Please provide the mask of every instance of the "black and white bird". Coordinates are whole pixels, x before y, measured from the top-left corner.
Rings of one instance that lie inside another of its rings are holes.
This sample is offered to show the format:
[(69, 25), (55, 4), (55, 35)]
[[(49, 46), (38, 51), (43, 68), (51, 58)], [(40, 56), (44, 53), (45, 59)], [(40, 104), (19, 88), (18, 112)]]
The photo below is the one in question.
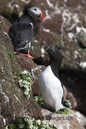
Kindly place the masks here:
[(54, 109), (55, 112), (59, 110), (60, 109), (62, 109), (66, 107), (62, 104), (63, 98), (63, 87), (59, 77), (59, 71), (61, 64), (63, 56), (61, 52), (59, 50), (52, 48), (48, 46), (48, 47), (45, 48), (48, 53), (50, 57), (50, 61), (48, 66), (41, 72), (38, 78), (38, 83), (40, 92), (42, 96), (46, 106), (49, 109)]
[(33, 39), (34, 35), (34, 28), (33, 24), (35, 23), (39, 23), (44, 19), (44, 15), (40, 8), (38, 6), (34, 5), (27, 5), (24, 10), (23, 15), (14, 22), (11, 26), (9, 32), (9, 36), (11, 37), (12, 43), (14, 46), (14, 50), (16, 50), (20, 55), (19, 51), (21, 50), (25, 50), (28, 51), (28, 54), (20, 54), (23, 56), (27, 56), (31, 58), (33, 58), (29, 53), (30, 48), (31, 44), (31, 40)]

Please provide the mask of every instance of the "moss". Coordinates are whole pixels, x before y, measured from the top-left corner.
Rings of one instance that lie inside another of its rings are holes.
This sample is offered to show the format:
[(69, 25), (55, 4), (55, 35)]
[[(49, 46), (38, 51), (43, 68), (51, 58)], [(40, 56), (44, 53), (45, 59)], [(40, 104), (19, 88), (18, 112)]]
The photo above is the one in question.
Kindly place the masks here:
[(9, 48), (8, 47), (8, 52), (10, 56), (10, 57), (14, 62), (16, 60), (15, 57)]

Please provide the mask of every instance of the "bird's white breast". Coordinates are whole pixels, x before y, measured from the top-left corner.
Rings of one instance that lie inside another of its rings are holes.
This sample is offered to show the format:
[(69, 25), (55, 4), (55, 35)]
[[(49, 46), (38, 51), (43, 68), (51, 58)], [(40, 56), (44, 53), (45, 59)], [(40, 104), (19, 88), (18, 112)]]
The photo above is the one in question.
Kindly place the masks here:
[(45, 68), (43, 72), (39, 75), (38, 82), (40, 91), (43, 98), (46, 104), (50, 106), (51, 107), (55, 108), (57, 105), (61, 104), (61, 100), (63, 96), (63, 91), (60, 80), (55, 76), (51, 68), (51, 66), (49, 66)]

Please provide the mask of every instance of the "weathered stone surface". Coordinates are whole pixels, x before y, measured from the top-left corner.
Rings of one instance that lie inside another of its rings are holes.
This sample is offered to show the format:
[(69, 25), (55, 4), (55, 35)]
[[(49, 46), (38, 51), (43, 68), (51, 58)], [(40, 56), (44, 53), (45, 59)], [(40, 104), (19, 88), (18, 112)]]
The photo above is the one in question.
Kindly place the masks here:
[(72, 107), (72, 109), (76, 109), (82, 111), (86, 111), (86, 103), (85, 99), (86, 95), (86, 74), (81, 72), (76, 71), (78, 72), (71, 70), (73, 71), (69, 70), (64, 71), (66, 70), (61, 70), (60, 73), (61, 76), (60, 76), (63, 83), (66, 87), (67, 90), (66, 95), (66, 99), (69, 99), (71, 103)]
[[(85, 1), (81, 0), (74, 2), (71, 0), (63, 1), (57, 0), (59, 1), (53, 0), (55, 1), (48, 0), (42, 1), (38, 0), (40, 1), (34, 0), (36, 1), (32, 1), (32, 3), (39, 5), (42, 9), (45, 15), (45, 18), (43, 22), (40, 30), (38, 34), (33, 41), (33, 55), (40, 63), (45, 64), (49, 61), (48, 55), (46, 55), (46, 53), (44, 49), (44, 47), (48, 45), (56, 48), (60, 49), (64, 56), (61, 68), (61, 79), (63, 83), (66, 87), (69, 92), (67, 98), (71, 100), (72, 106), (72, 107), (82, 111), (86, 111), (86, 106), (85, 108), (86, 103), (84, 98), (86, 97), (86, 52), (86, 36), (85, 38), (86, 32), (86, 19), (85, 15), (86, 11), (85, 7), (86, 3)], [(34, 54), (37, 52), (39, 54)], [(36, 45), (37, 42), (37, 47)], [(38, 60), (41, 59), (40, 61)]]
[[(48, 45), (56, 48), (60, 49), (64, 56), (60, 74), (61, 79), (67, 90), (66, 98), (69, 99), (72, 105), (73, 109), (76, 109), (82, 111), (86, 111), (86, 100), (85, 102), (86, 94), (86, 41), (86, 36), (85, 38), (86, 32), (86, 15), (85, 17), (86, 11), (86, 4), (85, 0), (80, 0), (76, 1), (70, 0), (39, 0), (31, 0), (32, 3), (37, 5), (40, 6), (45, 16), (45, 18), (41, 26), (41, 28), (37, 36), (33, 39), (32, 43), (31, 54), (35, 57), (36, 61), (36, 63), (41, 64), (47, 64), (49, 60), (49, 58), (47, 54), (44, 49), (44, 47)], [(0, 41), (1, 51), (0, 55), (1, 55), (0, 63), (1, 71), (0, 75), (2, 78), (0, 79), (1, 83), (0, 84), (3, 85), (3, 89), (1, 85), (2, 92), (1, 90), (2, 95), (1, 95), (3, 107), (7, 107), (7, 104), (3, 104), (5, 98), (11, 96), (10, 94), (15, 92), (16, 87), (17, 83), (16, 74), (19, 70), (23, 70), (25, 69), (29, 71), (32, 74), (33, 78), (33, 83), (32, 88), (33, 94), (39, 94), (39, 91), (37, 82), (37, 78), (41, 70), (44, 69), (44, 65), (43, 67), (34, 63), (33, 61), (25, 57), (22, 57), (18, 55), (14, 55), (15, 58), (16, 56), (16, 61), (10, 60), (10, 54), (8, 54), (7, 50), (9, 47), (13, 54), (13, 47), (7, 33), (10, 25), (8, 21), (1, 17), (0, 20)], [(0, 0), (0, 13), (5, 14), (7, 7), (8, 3), (12, 3), (11, 0), (4, 1)], [(16, 1), (12, 4), (14, 8), (15, 3), (18, 4), (19, 10), (20, 13), (29, 0), (20, 0), (18, 1), (14, 0), (12, 1)], [(5, 81), (7, 84), (7, 85), (11, 87), (13, 91), (9, 94), (5, 92), (6, 96), (4, 97), (5, 87)], [(25, 98), (23, 98), (23, 92), (22, 94), (20, 90), (15, 93), (21, 96), (20, 100), (25, 101)], [(8, 121), (8, 119), (4, 118), (2, 114), (1, 120), (0, 122), (4, 123)], [(13, 106), (12, 101), (15, 97), (16, 96), (12, 96), (10, 102), (11, 107)], [(13, 12), (9, 13), (10, 18), (11, 18), (15, 17), (14, 16)], [(11, 108), (7, 108), (5, 112), (10, 112)], [(3, 76), (4, 67), (3, 69), (4, 66), (6, 69)], [(2, 109), (1, 107), (0, 111), (3, 115)], [(14, 112), (10, 115), (13, 117)], [(28, 103), (26, 99), (25, 105)], [(4, 125), (0, 124), (3, 128)], [(11, 82), (8, 81), (12, 80), (12, 85)], [(31, 103), (33, 103), (33, 100), (31, 100)], [(23, 108), (27, 110), (27, 107)], [(34, 111), (32, 115), (36, 113)], [(37, 116), (37, 118), (42, 116), (40, 115), (41, 116)], [(5, 52), (7, 53), (3, 53), (3, 51)], [(15, 105), (18, 105), (18, 101), (17, 104)], [(29, 114), (29, 111), (25, 111), (28, 112)], [(13, 84), (14, 81), (15, 84)], [(39, 109), (38, 112), (40, 112)], [(13, 18), (12, 21), (13, 23)], [(4, 58), (4, 63), (3, 61)], [(15, 89), (12, 88), (14, 87)]]
[(20, 65), (20, 69), (23, 71), (24, 70), (26, 70), (30, 72), (33, 78), (32, 91), (33, 94), (41, 94), (39, 93), (38, 82), (38, 77), (40, 73), (45, 67), (45, 66), (38, 65), (35, 63), (34, 63), (32, 59), (18, 55), (17, 56), (17, 61)]
[[(62, 52), (66, 58), (64, 60), (62, 65), (64, 68), (79, 69), (83, 70), (83, 67), (85, 70), (86, 65), (84, 65), (85, 63), (86, 49), (83, 49), (83, 47), (86, 47), (85, 40), (86, 31), (85, 26), (85, 2), (82, 0), (81, 0), (74, 2), (70, 1), (72, 0), (64, 1), (59, 1), (53, 0), (55, 1), (49, 1), (47, 0), (43, 1), (31, 0), (32, 5), (33, 4), (36, 4), (40, 6), (42, 10), (45, 15), (45, 18), (40, 31), (36, 37), (33, 41), (32, 52), (35, 58), (41, 58), (42, 63), (44, 62), (45, 64), (46, 60), (45, 51), (43, 54), (42, 52), (44, 51), (40, 51), (41, 47), (42, 49), (46, 46), (49, 45), (53, 47), (59, 48)], [(10, 10), (9, 7), (10, 5), (11, 11), (9, 11), (11, 12), (13, 12), (7, 15), (12, 16), (15, 10), (16, 11), (21, 12), (26, 4), (30, 2), (29, 0), (27, 1), (15, 1), (17, 0), (12, 1), (8, 0), (6, 3), (2, 1), (0, 5), (3, 6), (4, 10), (3, 11), (5, 14), (5, 10)], [(14, 18), (14, 16), (10, 18)], [(16, 19), (18, 16), (15, 18)]]
[[(69, 114), (69, 115), (60, 114), (56, 114), (56, 113), (52, 115), (52, 117), (50, 121), (48, 120), (46, 120), (46, 117), (44, 120), (48, 121), (48, 122), (53, 124), (54, 123), (57, 127), (57, 129), (85, 129), (84, 125), (86, 124), (85, 121), (85, 120), (84, 116), (80, 113), (76, 111), (72, 111), (72, 109)], [(42, 111), (41, 109), (42, 113), (44, 116), (51, 113), (51, 112), (46, 109), (42, 109)]]
[[(39, 5), (42, 9), (45, 15), (45, 18), (42, 24), (41, 30), (40, 31), (36, 37), (36, 42), (40, 45), (34, 46), (36, 43), (34, 43), (33, 47), (34, 51), (34, 57), (35, 55), (35, 49), (39, 50), (38, 46), (42, 46), (40, 47), (43, 48), (48, 45), (54, 47), (59, 48), (63, 54), (65, 58), (63, 61), (62, 66), (63, 68), (68, 69), (75, 69), (83, 71), (86, 67), (85, 65), (86, 49), (84, 49), (80, 46), (79, 41), (82, 43), (83, 47), (86, 47), (85, 40), (86, 31), (85, 26), (86, 23), (85, 18), (85, 12), (86, 12), (84, 4), (86, 4), (83, 0), (75, 1), (77, 2), (72, 2), (71, 0), (65, 1), (55, 1), (48, 0), (42, 1), (40, 3), (40, 0), (38, 1), (34, 0), (36, 1), (32, 1), (32, 3)], [(38, 59), (39, 57), (40, 56), (42, 56), (42, 52), (40, 52), (40, 55), (38, 53)], [(45, 59), (45, 55), (44, 53), (44, 57)], [(37, 59), (37, 54), (36, 57)], [(35, 40), (33, 41), (35, 42)]]
[[(0, 12), (6, 16), (8, 14), (12, 20), (17, 18), (22, 11), (24, 6), (31, 1), (32, 4), (35, 4), (41, 7), (42, 10), (45, 15), (45, 18), (41, 28), (38, 34), (34, 40), (33, 38), (32, 51), (33, 52), (31, 52), (38, 61), (44, 63), (45, 65), (46, 59), (46, 54), (44, 50), (42, 49), (46, 46), (49, 45), (53, 47), (59, 48), (62, 52), (64, 54), (65, 58), (62, 65), (65, 69), (80, 69), (81, 71), (85, 69), (86, 67), (86, 63), (85, 59), (86, 55), (86, 49), (82, 49), (86, 47), (85, 41), (86, 29), (85, 30), (86, 24), (85, 15), (86, 11), (85, 8), (86, 2), (82, 0), (81, 0), (74, 2), (71, 0), (63, 1), (57, 0), (59, 1), (53, 0), (55, 1), (48, 0), (42, 1), (44, 0), (27, 0), (29, 1), (23, 0), (16, 1), (16, 0), (11, 1), (9, 0), (5, 2), (3, 1), (0, 2)], [(9, 12), (6, 13), (7, 10), (10, 10), (10, 14)], [(12, 14), (15, 14), (17, 17), (16, 17)], [(38, 60), (41, 59), (41, 61)], [(16, 13), (17, 11), (17, 15)], [(40, 50), (41, 48), (41, 52)]]
[[(32, 72), (35, 78), (34, 72), (35, 73), (33, 69), (38, 67), (31, 59), (24, 57), (23, 57), (19, 55), (14, 55), (13, 52), (13, 46), (7, 32), (8, 32), (10, 25), (10, 23), (5, 19), (1, 16), (0, 17), (0, 49), (1, 47), (0, 52), (0, 128), (3, 129), (7, 124), (13, 120), (17, 119), (15, 118), (23, 117), (27, 115), (28, 115), (37, 119), (43, 119), (43, 117), (39, 107), (36, 102), (35, 103), (33, 99), (31, 96), (29, 100), (25, 98), (21, 89), (19, 88), (18, 83), (18, 77), (17, 75), (20, 70), (25, 70), (25, 69), (31, 72), (31, 68), (33, 70)], [(41, 69), (41, 65), (40, 67), (39, 71)], [(7, 27), (5, 26), (8, 25)], [(34, 88), (34, 85), (33, 86)]]
[(5, 17), (11, 21), (9, 22), (12, 22), (16, 20), (19, 16), (21, 16), (23, 9), (26, 4), (30, 2), (30, 0), (7, 0), (5, 1), (1, 0), (0, 3), (0, 14), (4, 16)]

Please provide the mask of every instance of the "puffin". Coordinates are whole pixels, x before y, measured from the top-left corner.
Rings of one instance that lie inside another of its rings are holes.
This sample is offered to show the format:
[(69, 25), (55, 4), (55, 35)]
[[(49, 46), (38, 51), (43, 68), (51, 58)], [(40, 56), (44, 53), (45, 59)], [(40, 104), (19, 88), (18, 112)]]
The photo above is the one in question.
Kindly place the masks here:
[(60, 80), (59, 73), (59, 71), (61, 64), (63, 56), (61, 52), (57, 49), (55, 49), (49, 46), (48, 46), (44, 48), (46, 49), (45, 50), (48, 52), (50, 59), (48, 66), (41, 72), (38, 78), (38, 83), (41, 96), (42, 95), (45, 105), (48, 109), (53, 109), (55, 113), (56, 112), (60, 109), (66, 108), (65, 107), (66, 105), (64, 100), (63, 99), (64, 92), (63, 89), (63, 85)]
[[(44, 15), (40, 8), (41, 7), (39, 7), (36, 5), (27, 5), (24, 9), (22, 16), (20, 17), (14, 22), (13, 23), (10, 28), (9, 31), (9, 35), (12, 41), (12, 43), (14, 46), (14, 50), (18, 52), (17, 53), (21, 54), (20, 55), (29, 57), (33, 59), (35, 58), (33, 57), (29, 54), (30, 52), (31, 40), (33, 39), (34, 35), (35, 27), (34, 27), (37, 22), (38, 25), (38, 23), (40, 24), (44, 18)], [(20, 53), (22, 50), (27, 51), (28, 54), (24, 54)]]

